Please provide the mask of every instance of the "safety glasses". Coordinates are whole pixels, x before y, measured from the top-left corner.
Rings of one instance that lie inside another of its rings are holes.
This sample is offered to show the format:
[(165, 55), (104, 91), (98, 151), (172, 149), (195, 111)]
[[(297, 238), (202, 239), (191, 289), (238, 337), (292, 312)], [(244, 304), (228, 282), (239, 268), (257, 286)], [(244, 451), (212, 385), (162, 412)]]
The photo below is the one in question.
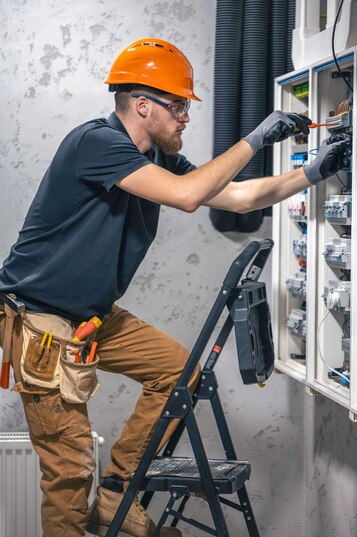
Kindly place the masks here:
[(188, 113), (191, 104), (191, 100), (172, 102), (167, 103), (160, 100), (153, 96), (141, 93), (133, 93), (130, 95), (134, 98), (144, 97), (156, 103), (170, 111), (177, 119), (181, 119), (185, 115)]

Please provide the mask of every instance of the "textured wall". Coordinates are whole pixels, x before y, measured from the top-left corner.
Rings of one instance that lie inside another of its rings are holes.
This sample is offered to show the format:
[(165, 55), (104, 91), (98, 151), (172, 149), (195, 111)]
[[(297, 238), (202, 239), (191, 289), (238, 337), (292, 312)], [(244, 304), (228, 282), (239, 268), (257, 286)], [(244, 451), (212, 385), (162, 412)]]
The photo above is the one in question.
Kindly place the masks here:
[[(195, 68), (197, 92), (203, 99), (203, 104), (193, 103), (190, 124), (185, 134), (184, 152), (196, 165), (207, 161), (211, 156), (213, 58), (215, 11), (215, 0), (139, 1), (130, 5), (122, 0), (55, 0), (0, 0), (1, 46), (0, 166), (1, 176), (0, 221), (0, 258), (6, 256), (9, 246), (15, 239), (35, 190), (62, 137), (75, 125), (97, 116), (108, 115), (112, 109), (112, 97), (102, 82), (112, 61), (124, 45), (140, 37), (152, 35), (173, 41), (189, 56)], [(233, 337), (227, 344), (217, 368), (221, 397), (239, 456), (252, 462), (252, 476), (248, 487), (263, 537), (344, 537), (357, 536), (355, 515), (357, 466), (355, 454), (357, 427), (350, 424), (346, 411), (327, 400), (306, 396), (302, 386), (284, 375), (274, 375), (264, 390), (242, 386), (236, 361), (235, 343)], [(204, 207), (191, 216), (164, 207), (157, 240), (144, 262), (122, 304), (189, 346), (194, 343), (227, 269), (234, 257), (251, 238), (237, 234), (221, 235), (212, 228)], [(102, 452), (103, 465), (107, 461), (110, 443), (118, 434), (139, 392), (138, 386), (122, 377), (116, 378), (104, 372), (101, 376), (102, 389), (90, 403), (92, 427), (107, 440)], [(0, 431), (26, 430), (22, 410), (16, 394), (1, 391), (0, 396)], [(223, 455), (211, 415), (205, 404), (201, 402), (198, 413), (209, 456)], [(241, 516), (227, 511), (232, 535), (246, 535)], [(207, 508), (201, 500), (192, 500), (189, 511), (205, 517)], [(270, 236), (270, 221), (254, 237)], [(187, 527), (184, 535), (201, 535), (198, 531)], [(187, 438), (179, 450), (187, 454)]]

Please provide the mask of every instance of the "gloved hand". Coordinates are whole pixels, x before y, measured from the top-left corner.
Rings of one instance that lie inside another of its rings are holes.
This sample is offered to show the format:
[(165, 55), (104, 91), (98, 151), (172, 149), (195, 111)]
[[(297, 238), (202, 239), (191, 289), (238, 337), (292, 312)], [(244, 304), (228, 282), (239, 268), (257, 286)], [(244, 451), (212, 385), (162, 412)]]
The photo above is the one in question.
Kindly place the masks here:
[(303, 115), (294, 113), (286, 113), (279, 111), (274, 111), (253, 131), (244, 138), (249, 144), (252, 147), (254, 154), (265, 146), (272, 145), (276, 142), (279, 142), (294, 134), (295, 128), (298, 128), (300, 132), (308, 135), (310, 131), (308, 125), (312, 122), (309, 118)]
[(328, 139), (324, 140), (321, 144), (316, 157), (311, 164), (304, 165), (304, 172), (309, 182), (313, 185), (315, 185), (324, 180), (328, 177), (336, 173), (340, 167), (343, 151), (351, 142), (350, 138), (346, 138), (337, 142), (329, 143)]

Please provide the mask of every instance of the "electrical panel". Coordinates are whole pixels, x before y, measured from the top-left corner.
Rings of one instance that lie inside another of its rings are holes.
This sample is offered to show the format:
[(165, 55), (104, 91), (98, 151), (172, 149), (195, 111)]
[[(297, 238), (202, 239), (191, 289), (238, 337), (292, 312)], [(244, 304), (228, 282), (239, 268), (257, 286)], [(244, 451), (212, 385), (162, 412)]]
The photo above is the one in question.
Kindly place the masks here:
[(317, 153), (323, 140), (335, 141), (344, 139), (348, 144), (342, 155), (339, 171), (327, 180), (293, 196), (273, 208), (273, 237), (275, 244), (273, 252), (273, 282), (272, 315), (276, 355), (275, 368), (304, 383), (310, 393), (320, 393), (348, 408), (352, 421), (357, 421), (357, 332), (357, 258), (353, 238), (357, 237), (356, 224), (357, 202), (354, 204), (354, 194), (357, 190), (356, 142), (355, 138), (357, 111), (350, 86), (357, 88), (356, 47), (338, 55), (339, 71), (332, 57), (301, 70), (289, 73), (275, 80), (275, 109), (306, 114), (315, 123), (326, 125), (311, 130), (310, 136), (298, 134), (283, 142), (274, 146), (274, 175), (285, 173), (312, 160)]

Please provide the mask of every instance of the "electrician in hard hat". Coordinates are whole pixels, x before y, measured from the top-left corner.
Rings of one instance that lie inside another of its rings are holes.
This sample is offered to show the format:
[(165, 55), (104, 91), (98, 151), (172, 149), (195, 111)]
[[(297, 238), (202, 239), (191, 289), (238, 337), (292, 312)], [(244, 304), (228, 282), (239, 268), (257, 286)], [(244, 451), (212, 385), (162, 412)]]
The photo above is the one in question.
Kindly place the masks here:
[[(307, 135), (309, 119), (297, 114), (272, 113), (252, 133), (215, 159), (197, 168), (180, 153), (184, 132), (189, 122), (189, 109), (192, 102), (200, 101), (194, 90), (192, 66), (182, 52), (170, 43), (157, 39), (144, 39), (131, 44), (116, 58), (106, 81), (115, 97), (115, 111), (106, 119), (96, 119), (79, 126), (67, 135), (59, 147), (38, 189), (18, 239), (0, 271), (0, 291), (14, 293), (25, 303), (27, 310), (52, 319), (56, 316), (76, 325), (97, 315), (103, 323), (95, 335), (100, 369), (125, 375), (141, 383), (143, 391), (119, 438), (111, 448), (111, 460), (104, 472), (105, 479), (112, 476), (128, 481), (135, 470), (153, 433), (162, 409), (187, 360), (188, 350), (165, 334), (114, 304), (123, 295), (156, 235), (161, 204), (190, 213), (202, 205), (237, 212), (245, 212), (269, 206), (323, 180), (336, 171), (343, 143), (323, 144), (312, 163), (278, 177), (267, 177), (241, 182), (231, 182), (257, 151), (292, 135), (296, 127)], [(16, 390), (21, 393), (32, 442), (39, 456), (43, 475), (41, 485), (43, 493), (42, 520), (44, 537), (71, 537), (84, 535), (86, 522), (88, 531), (100, 536), (105, 535), (124, 495), (101, 486), (88, 515), (87, 497), (91, 487), (94, 464), (90, 426), (85, 403), (68, 404), (61, 395), (62, 386), (49, 389), (25, 383), (15, 362)], [(124, 533), (137, 537), (150, 537), (156, 526), (136, 498), (121, 528)], [(161, 537), (175, 537), (183, 535), (178, 528), (163, 527)], [(189, 385), (192, 390), (198, 380), (200, 371), (196, 370)]]

